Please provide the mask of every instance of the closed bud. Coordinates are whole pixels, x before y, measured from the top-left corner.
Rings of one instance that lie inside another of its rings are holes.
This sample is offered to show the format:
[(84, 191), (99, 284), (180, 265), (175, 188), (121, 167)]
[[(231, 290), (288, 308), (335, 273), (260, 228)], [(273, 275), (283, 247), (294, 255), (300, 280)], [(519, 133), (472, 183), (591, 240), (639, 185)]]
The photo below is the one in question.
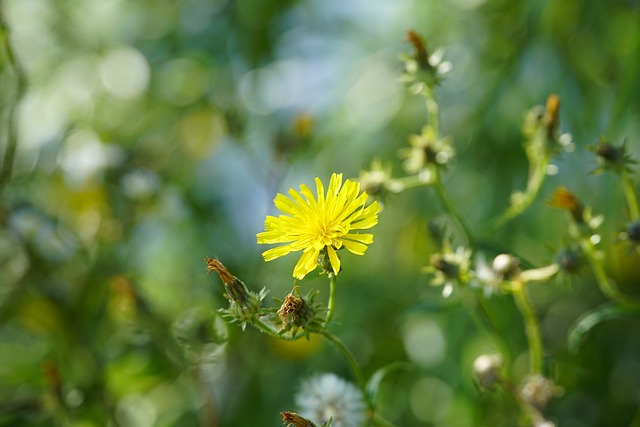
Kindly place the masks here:
[(502, 375), (503, 361), (500, 355), (495, 354), (489, 355), (485, 354), (477, 357), (473, 363), (473, 372), (476, 382), (482, 387), (486, 389), (490, 389), (501, 382)]

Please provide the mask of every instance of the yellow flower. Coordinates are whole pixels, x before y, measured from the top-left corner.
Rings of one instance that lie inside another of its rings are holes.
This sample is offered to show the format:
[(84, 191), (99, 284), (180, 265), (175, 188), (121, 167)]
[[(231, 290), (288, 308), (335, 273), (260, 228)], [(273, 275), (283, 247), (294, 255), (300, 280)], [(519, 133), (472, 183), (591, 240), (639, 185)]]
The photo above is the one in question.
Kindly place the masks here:
[(293, 277), (300, 279), (316, 268), (321, 251), (326, 251), (334, 275), (340, 271), (340, 260), (336, 251), (344, 247), (354, 254), (363, 255), (367, 249), (366, 244), (373, 244), (373, 235), (354, 233), (353, 230), (369, 229), (377, 224), (380, 206), (376, 201), (365, 207), (368, 196), (365, 192), (360, 194), (360, 183), (346, 180), (342, 186), (342, 174), (333, 173), (331, 178), (326, 196), (320, 178), (315, 179), (317, 190), (317, 199), (306, 185), (300, 185), (300, 193), (291, 188), (288, 193), (290, 197), (278, 193), (274, 200), (275, 206), (285, 214), (278, 217), (268, 216), (265, 221), (265, 231), (257, 234), (257, 243), (262, 244), (287, 243), (283, 245), (263, 252), (264, 261), (270, 261), (294, 251), (304, 251), (293, 271)]

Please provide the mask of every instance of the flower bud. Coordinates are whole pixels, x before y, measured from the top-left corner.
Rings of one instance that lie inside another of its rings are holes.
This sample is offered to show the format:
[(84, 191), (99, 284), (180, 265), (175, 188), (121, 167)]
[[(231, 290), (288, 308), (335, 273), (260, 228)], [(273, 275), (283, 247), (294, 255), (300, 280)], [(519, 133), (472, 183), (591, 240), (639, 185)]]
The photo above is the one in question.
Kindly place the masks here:
[(624, 143), (619, 146), (615, 146), (609, 142), (605, 138), (601, 138), (595, 145), (588, 148), (595, 153), (601, 163), (600, 167), (593, 171), (594, 174), (600, 173), (606, 170), (611, 170), (618, 173), (630, 170), (632, 165), (637, 162), (629, 156)]
[(477, 357), (473, 363), (473, 374), (478, 384), (485, 389), (490, 389), (500, 382), (502, 374), (503, 361), (500, 355), (495, 354), (489, 355), (485, 354)]
[(520, 262), (518, 258), (508, 254), (500, 254), (494, 258), (493, 262), (491, 267), (494, 273), (503, 280), (511, 280), (518, 276), (520, 272), (519, 266)]
[(218, 260), (207, 257), (206, 256), (205, 261), (207, 264), (207, 272), (209, 273), (213, 271), (217, 272), (225, 287), (226, 292), (225, 296), (229, 299), (234, 301), (243, 307), (247, 305), (249, 296), (247, 288), (241, 280), (231, 274), (227, 268)]
[(564, 209), (570, 212), (574, 220), (579, 224), (584, 223), (584, 209), (582, 204), (577, 197), (566, 188), (561, 186), (552, 194), (551, 199), (547, 202), (548, 206)]

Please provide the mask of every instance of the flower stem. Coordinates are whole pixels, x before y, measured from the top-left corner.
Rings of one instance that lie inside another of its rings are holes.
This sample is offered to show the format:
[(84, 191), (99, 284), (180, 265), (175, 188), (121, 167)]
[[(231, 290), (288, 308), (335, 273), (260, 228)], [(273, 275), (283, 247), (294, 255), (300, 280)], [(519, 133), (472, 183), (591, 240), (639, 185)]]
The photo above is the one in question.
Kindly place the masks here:
[(466, 240), (468, 246), (473, 246), (474, 242), (473, 232), (458, 213), (450, 199), (441, 179), (440, 171), (436, 166), (435, 171), (434, 187), (442, 205), (451, 217), (456, 226), (463, 235)]
[(330, 294), (329, 292), (328, 308), (326, 320), (326, 325), (332, 320), (334, 313), (335, 306), (336, 286), (336, 275), (330, 272), (329, 276)]
[(428, 124), (433, 128), (433, 133), (437, 140), (438, 136), (438, 129), (439, 121), (438, 117), (439, 113), (439, 108), (431, 90), (425, 90), (424, 95), (426, 99), (425, 104), (428, 116)]
[(633, 183), (627, 171), (623, 170), (622, 169), (621, 176), (624, 191), (628, 206), (630, 218), (633, 221), (640, 219), (640, 213), (636, 196), (634, 189)]
[(0, 8), (0, 42), (9, 66), (14, 75), (15, 83), (15, 88), (13, 98), (13, 102), (9, 105), (6, 117), (7, 141), (6, 148), (0, 172), (0, 185), (8, 183), (11, 180), (18, 140), (16, 119), (17, 109), (17, 105), (21, 99), (24, 93), (26, 85), (26, 79), (23, 70), (17, 60), (12, 46), (11, 46), (9, 30), (4, 17), (4, 11)]
[(391, 182), (390, 186), (393, 193), (399, 193), (408, 189), (414, 188), (418, 187), (431, 185), (433, 180), (429, 174), (425, 179), (425, 175), (418, 174), (416, 175), (411, 175), (400, 178), (394, 178)]
[(526, 295), (523, 282), (515, 282), (512, 291), (515, 302), (523, 317), (526, 335), (528, 340), (529, 348), (529, 352), (530, 374), (540, 374), (542, 366), (542, 343), (539, 325), (534, 311)]
[(366, 391), (366, 382), (362, 372), (354, 356), (339, 338), (326, 330), (320, 332), (329, 342), (331, 342), (342, 355), (347, 362), (351, 370), (366, 401), (370, 408), (373, 408), (373, 402), (371, 402)]
[(539, 161), (534, 169), (533, 169), (528, 182), (526, 191), (517, 201), (513, 201), (507, 209), (491, 223), (485, 233), (492, 233), (499, 229), (512, 220), (523, 213), (533, 202), (536, 198), (543, 183), (547, 172), (548, 163), (548, 159), (544, 158), (543, 160)]
[(383, 427), (397, 427), (392, 423), (381, 416), (380, 416), (377, 412), (373, 414), (373, 419), (376, 425)]
[[(473, 236), (471, 230), (461, 218), (450, 199), (441, 179), (440, 169), (436, 166), (433, 171), (432, 183), (441, 202), (446, 211), (448, 212), (456, 226), (465, 237), (469, 246), (473, 245)], [(431, 89), (427, 88), (422, 92), (425, 98), (425, 103), (428, 116), (428, 123), (431, 127), (436, 140), (439, 138), (439, 108)]]
[(592, 270), (600, 290), (609, 298), (622, 304), (634, 307), (640, 307), (640, 303), (620, 292), (608, 277), (605, 271), (597, 250), (592, 242), (587, 237), (583, 237), (580, 241), (581, 247), (588, 259)]

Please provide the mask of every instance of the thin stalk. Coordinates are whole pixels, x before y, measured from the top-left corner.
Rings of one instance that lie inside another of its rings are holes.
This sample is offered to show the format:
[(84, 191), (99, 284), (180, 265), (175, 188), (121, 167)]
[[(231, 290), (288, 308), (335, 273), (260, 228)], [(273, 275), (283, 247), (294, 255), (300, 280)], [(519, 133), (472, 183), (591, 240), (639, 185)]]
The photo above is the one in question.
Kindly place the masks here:
[(330, 272), (329, 277), (329, 283), (330, 287), (328, 304), (328, 308), (326, 320), (326, 325), (332, 320), (334, 313), (335, 307), (336, 285), (336, 275)]
[(433, 184), (433, 180), (430, 175), (427, 180), (422, 176), (424, 175), (419, 174), (415, 175), (411, 175), (400, 178), (394, 178), (390, 183), (390, 191), (395, 193), (399, 193), (408, 189), (426, 186)]
[[(437, 194), (443, 206), (450, 216), (460, 231), (464, 236), (469, 246), (473, 245), (474, 240), (471, 230), (461, 218), (450, 199), (448, 194), (442, 182), (440, 171), (436, 165), (433, 172), (433, 184)], [(425, 103), (428, 116), (428, 122), (432, 129), (436, 141), (439, 137), (439, 107), (430, 89), (426, 89), (423, 93), (426, 99)]]
[(439, 112), (439, 108), (437, 103), (430, 90), (423, 93), (426, 99), (425, 104), (428, 116), (428, 122), (431, 126), (433, 130), (434, 134), (437, 140), (439, 134), (438, 131), (439, 117), (438, 119)]
[(608, 277), (595, 247), (593, 243), (587, 238), (582, 238), (580, 242), (583, 251), (587, 257), (597, 283), (601, 291), (609, 298), (622, 304), (634, 307), (640, 307), (640, 302), (637, 301), (620, 292)]
[(640, 408), (638, 408), (634, 417), (631, 421), (629, 427), (640, 427)]
[(545, 157), (539, 161), (532, 171), (529, 178), (526, 191), (516, 203), (512, 203), (503, 213), (490, 223), (485, 233), (492, 233), (494, 232), (524, 212), (535, 200), (541, 188), (547, 173), (547, 169), (549, 162), (549, 158)]
[(540, 374), (542, 366), (542, 344), (540, 330), (537, 318), (529, 300), (526, 295), (523, 282), (515, 282), (512, 291), (514, 298), (516, 304), (523, 317), (525, 326), (525, 330), (529, 346), (529, 352), (530, 374)]
[(17, 114), (17, 106), (24, 92), (26, 79), (23, 71), (17, 60), (12, 46), (10, 40), (9, 29), (6, 23), (1, 2), (0, 4), (0, 41), (3, 50), (8, 62), (8, 67), (14, 72), (15, 78), (15, 90), (13, 102), (9, 105), (8, 109), (6, 126), (7, 130), (7, 142), (0, 173), (0, 186), (9, 182), (12, 176), (15, 156), (18, 142), (16, 118)]
[(362, 372), (354, 356), (353, 355), (338, 337), (325, 330), (318, 332), (323, 335), (329, 342), (331, 342), (342, 355), (347, 362), (367, 403), (371, 410), (374, 408), (374, 404), (370, 400), (366, 391), (366, 382)]
[(456, 225), (456, 226), (463, 235), (466, 241), (468, 246), (473, 246), (474, 242), (473, 234), (470, 228), (458, 213), (455, 207), (451, 201), (447, 192), (442, 182), (439, 169), (435, 167), (435, 172), (434, 187), (439, 198), (444, 208), (448, 213)]
[(381, 416), (377, 413), (373, 413), (373, 421), (374, 421), (376, 425), (383, 427), (397, 427), (392, 423)]
[(629, 211), (630, 219), (633, 221), (640, 219), (640, 212), (638, 207), (638, 203), (635, 192), (633, 183), (627, 171), (623, 170), (621, 173), (621, 178), (625, 196), (626, 198)]

